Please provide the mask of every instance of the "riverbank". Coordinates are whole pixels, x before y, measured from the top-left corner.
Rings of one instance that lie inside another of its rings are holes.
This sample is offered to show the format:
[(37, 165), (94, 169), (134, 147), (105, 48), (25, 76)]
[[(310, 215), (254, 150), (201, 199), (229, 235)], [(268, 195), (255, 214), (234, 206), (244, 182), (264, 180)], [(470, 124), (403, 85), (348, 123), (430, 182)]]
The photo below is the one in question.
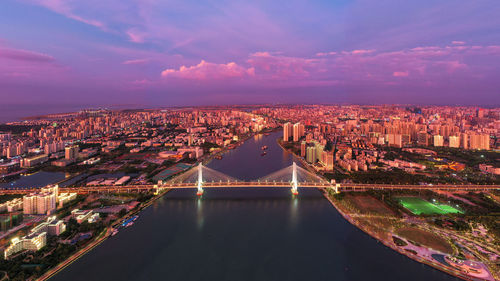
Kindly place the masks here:
[[(477, 278), (473, 278), (462, 274), (460, 271), (456, 271), (442, 266), (438, 263), (434, 263), (428, 260), (421, 258), (416, 255), (410, 255), (409, 252), (405, 251), (401, 249), (391, 241), (389, 241), (381, 237), (364, 226), (357, 221), (335, 203), (330, 196), (326, 189), (321, 189), (324, 196), (331, 204), (342, 216), (345, 219), (350, 223), (379, 242), (395, 251), (412, 259), (416, 261), (427, 265), (447, 273), (453, 276), (466, 280), (470, 281), (477, 280)], [(392, 238), (392, 233), (390, 235)]]
[[(49, 279), (65, 268), (73, 263), (99, 245), (107, 239), (111, 237), (114, 228), (124, 220), (138, 214), (145, 209), (154, 203), (158, 199), (165, 195), (170, 190), (166, 189), (146, 202), (142, 203), (138, 210), (132, 210), (122, 217), (114, 221), (111, 226), (107, 227), (97, 238), (82, 249), (79, 250), (57, 266), (51, 269), (36, 280), (40, 281), (44, 281)], [(207, 164), (216, 157), (225, 153), (231, 149), (236, 148), (255, 135), (256, 134), (248, 134), (237, 142), (233, 144), (229, 147), (224, 148), (214, 153), (209, 154), (205, 159), (201, 160), (205, 165)], [(69, 180), (65, 179), (59, 182)]]
[[(94, 280), (97, 272), (100, 280), (144, 281), (168, 279), (189, 281), (206, 280), (232, 281), (273, 280), (301, 281), (306, 280), (406, 280), (410, 281), (429, 280), (457, 280), (446, 273), (425, 267), (412, 261), (377, 242), (344, 219), (316, 189), (304, 189), (298, 197), (292, 197), (288, 188), (241, 187), (208, 189), (202, 197), (194, 197), (194, 190), (184, 189), (175, 189), (143, 211), (134, 226), (103, 243), (50, 279), (56, 281), (74, 280), (79, 281)], [(281, 133), (277, 132), (270, 135), (261, 135), (251, 138), (242, 145), (224, 155), (223, 159), (215, 159), (206, 167), (239, 179), (248, 181), (265, 176), (288, 167), (298, 160), (277, 145), (276, 140)], [(268, 146), (266, 157), (261, 156), (262, 146)], [(307, 247), (299, 247), (303, 242), (307, 240)]]
[[(394, 244), (392, 238), (395, 234), (391, 232), (387, 233), (387, 237), (382, 237), (377, 233), (371, 230), (351, 216), (348, 212), (342, 209), (339, 205), (335, 203), (327, 189), (322, 189), (322, 192), (325, 197), (341, 215), (347, 221), (362, 231), (391, 249), (413, 260), (427, 265), (464, 280), (478, 280), (478, 278), (466, 275), (460, 271), (444, 266), (438, 262), (423, 258)], [(296, 159), (298, 159), (305, 168), (310, 171), (321, 177), (314, 168), (301, 157), (297, 156), (292, 150), (285, 148), (278, 138), (276, 142), (283, 150), (293, 154)], [(426, 249), (430, 252), (432, 249)]]
[(102, 243), (107, 239), (111, 237), (114, 229), (124, 220), (138, 214), (145, 209), (151, 205), (157, 200), (166, 194), (171, 189), (166, 189), (157, 195), (153, 197), (149, 200), (145, 202), (136, 210), (132, 210), (123, 216), (117, 219), (109, 226), (99, 234), (95, 240), (91, 242), (86, 246), (75, 253), (55, 267), (51, 269), (35, 280), (40, 281), (44, 281), (49, 279), (65, 268), (70, 265)]

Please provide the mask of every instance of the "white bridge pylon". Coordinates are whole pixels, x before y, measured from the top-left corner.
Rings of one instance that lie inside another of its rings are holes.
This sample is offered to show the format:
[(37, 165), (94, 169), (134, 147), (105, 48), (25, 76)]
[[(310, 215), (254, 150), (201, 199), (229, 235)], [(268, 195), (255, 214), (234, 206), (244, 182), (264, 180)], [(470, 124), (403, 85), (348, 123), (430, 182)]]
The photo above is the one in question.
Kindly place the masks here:
[(293, 162), (292, 169), (292, 180), (291, 182), (292, 188), (291, 190), (294, 195), (297, 195), (298, 193), (298, 189), (297, 172), (297, 166), (295, 162)]
[(203, 187), (202, 189), (203, 183), (203, 178), (202, 167), (203, 167), (201, 162), (200, 162), (197, 169), (198, 169), (198, 177), (197, 186), (198, 192), (197, 190), (197, 195), (200, 196), (203, 194)]
[(327, 182), (322, 178), (311, 172), (310, 172), (303, 168), (298, 166), (294, 161), (292, 165), (272, 173), (268, 175), (258, 179), (259, 182), (289, 182), (291, 186), (291, 191), (294, 195), (298, 194), (298, 187), (302, 184), (317, 184), (323, 186), (327, 185)]
[(216, 183), (226, 183), (226, 184), (238, 182), (243, 182), (239, 180), (207, 167), (202, 165), (200, 162), (199, 164), (190, 169), (169, 181), (167, 184), (174, 185), (179, 184), (183, 185), (188, 184), (193, 184), (197, 189), (197, 194), (202, 196), (203, 192), (203, 187), (207, 182)]

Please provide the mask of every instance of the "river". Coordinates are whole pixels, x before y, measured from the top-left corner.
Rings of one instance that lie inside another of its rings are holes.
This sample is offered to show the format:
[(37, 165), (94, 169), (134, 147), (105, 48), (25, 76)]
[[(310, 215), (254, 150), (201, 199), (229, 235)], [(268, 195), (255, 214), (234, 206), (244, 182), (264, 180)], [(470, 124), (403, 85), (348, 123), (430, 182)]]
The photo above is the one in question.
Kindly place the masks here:
[(16, 179), (6, 182), (0, 183), (0, 189), (5, 189), (26, 188), (33, 188), (44, 187), (48, 185), (56, 183), (63, 180), (69, 176), (64, 173), (60, 172), (50, 172), (40, 171), (35, 173), (27, 175), (21, 175)]
[[(112, 237), (56, 275), (51, 280), (87, 281), (92, 280), (194, 280), (240, 281), (291, 280), (347, 280), (460, 280), (439, 271), (414, 261), (386, 247), (347, 222), (317, 189), (299, 189), (300, 194), (294, 198), (289, 189), (240, 187), (232, 189), (207, 189), (201, 199), (197, 198), (194, 190), (173, 190), (142, 212), (135, 224)], [(281, 149), (275, 142), (281, 133), (277, 132), (267, 136), (253, 137), (239, 147), (226, 153), (222, 160), (214, 160), (207, 166), (242, 180), (255, 179), (290, 165), (294, 157)], [(268, 145), (267, 155), (261, 156), (261, 145)]]

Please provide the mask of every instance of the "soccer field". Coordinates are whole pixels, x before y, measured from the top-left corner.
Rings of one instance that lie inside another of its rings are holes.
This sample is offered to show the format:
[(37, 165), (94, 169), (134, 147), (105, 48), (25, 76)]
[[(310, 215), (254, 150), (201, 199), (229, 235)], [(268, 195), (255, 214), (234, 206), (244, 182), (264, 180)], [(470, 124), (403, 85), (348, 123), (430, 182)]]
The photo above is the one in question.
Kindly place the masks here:
[(440, 214), (459, 213), (463, 213), (462, 211), (451, 206), (445, 204), (439, 203), (432, 203), (417, 197), (400, 197), (398, 199), (401, 205), (409, 210), (414, 214), (418, 215), (423, 214)]

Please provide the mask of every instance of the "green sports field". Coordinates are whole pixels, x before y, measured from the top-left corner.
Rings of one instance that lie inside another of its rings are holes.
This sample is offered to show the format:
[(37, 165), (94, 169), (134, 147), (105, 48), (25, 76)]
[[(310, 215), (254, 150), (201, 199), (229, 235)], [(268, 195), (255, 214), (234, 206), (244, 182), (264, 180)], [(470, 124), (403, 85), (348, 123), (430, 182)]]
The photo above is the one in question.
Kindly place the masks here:
[(417, 197), (401, 197), (397, 198), (402, 206), (409, 210), (414, 214), (418, 215), (425, 214), (438, 214), (442, 215), (452, 213), (463, 213), (462, 211), (449, 205), (443, 204), (438, 202), (432, 203)]

